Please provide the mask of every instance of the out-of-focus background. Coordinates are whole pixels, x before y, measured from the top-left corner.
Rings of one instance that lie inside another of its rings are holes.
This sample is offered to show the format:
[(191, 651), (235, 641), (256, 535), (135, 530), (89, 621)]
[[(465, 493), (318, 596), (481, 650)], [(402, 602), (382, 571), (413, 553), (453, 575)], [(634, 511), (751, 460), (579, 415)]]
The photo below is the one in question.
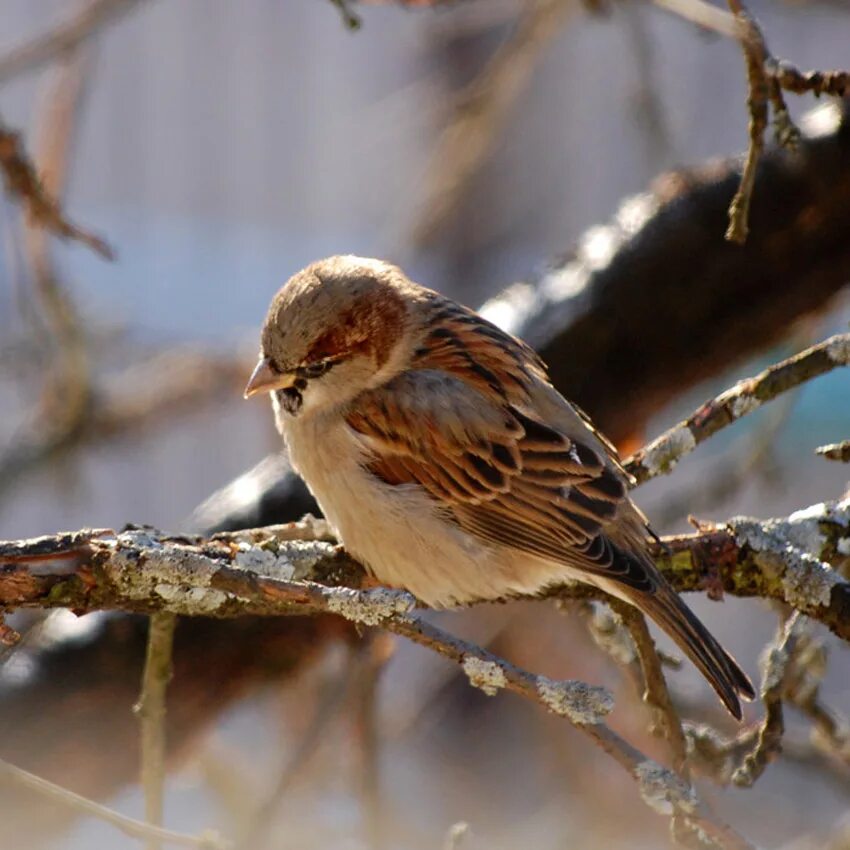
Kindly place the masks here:
[[(381, 4), (357, 6), (361, 30), (348, 31), (333, 3), (316, 0), (151, 0), (133, 3), (76, 51), (75, 68), (54, 60), (0, 81), (0, 116), (19, 131), (37, 162), (62, 126), (54, 110), (73, 101), (64, 206), (70, 216), (108, 239), (118, 257), (110, 264), (79, 244), (50, 243), (52, 271), (80, 315), (94, 381), (141, 403), (172, 370), (158, 358), (179, 349), (214, 390), (160, 411), (141, 427), (115, 428), (16, 465), (0, 483), (0, 539), (135, 522), (181, 531), (198, 503), (280, 445), (265, 403), (243, 403), (239, 387), (270, 297), (289, 275), (313, 259), (340, 252), (385, 257), (401, 263), (414, 278), (475, 307), (517, 280), (530, 280), (665, 171), (741, 153), (747, 141), (746, 76), (739, 46), (645, 3), (554, 3), (530, 43), (516, 98), (488, 131), (481, 164), (450, 208), (440, 211), (434, 189), (448, 162), (435, 151), (465, 86), (488, 78), (488, 64), (516, 38), (517, 21), (533, 4), (487, 0), (416, 10)], [(399, 645), (377, 675), (378, 660), (390, 651), (381, 638), (365, 649), (345, 629), (281, 627), (248, 664), (252, 631), (222, 637), (213, 624), (183, 625), (208, 652), (209, 670), (176, 671), (170, 707), (175, 719), (165, 815), (167, 826), (193, 833), (209, 827), (273, 848), (373, 847), (438, 848), (458, 820), (471, 826), (460, 847), (657, 847), (666, 841), (666, 821), (646, 810), (630, 780), (564, 723), (510, 696), (487, 699), (436, 657)], [(0, 668), (0, 754), (138, 817), (141, 811), (132, 716), (143, 625), (129, 619), (59, 614), (40, 627)], [(850, 376), (837, 370), (711, 440), (669, 476), (640, 489), (638, 499), (662, 533), (687, 528), (687, 513), (719, 520), (737, 513), (771, 516), (842, 495), (848, 468), (816, 458), (814, 446), (850, 437)], [(0, 200), (0, 455), (27, 451), (53, 408), (41, 395), (56, 331), (44, 318), (24, 227), (13, 201)], [(580, 616), (524, 604), (441, 615), (445, 627), (487, 643), (535, 672), (605, 683), (619, 698), (613, 723), (661, 758), (665, 748), (647, 734), (648, 717), (627, 678), (595, 647)], [(823, 846), (848, 804), (850, 771), (814, 769), (800, 733), (799, 758), (791, 750), (751, 791), (705, 789), (719, 811), (761, 847)], [(843, 2), (751, 2), (775, 54), (807, 69), (850, 65), (850, 10)], [(632, 449), (735, 380), (843, 328), (850, 322), (850, 298), (836, 286), (836, 294), (749, 359), (727, 364), (709, 380), (692, 382), (628, 434)], [(0, 793), (2, 847), (119, 848), (135, 844), (105, 824), (47, 810), (39, 798)], [(775, 616), (759, 601), (696, 599), (693, 606), (755, 678), (759, 650), (774, 631)], [(1, 0), (0, 57), (78, 12), (81, 6), (57, 0)], [(687, 665), (670, 677), (690, 715), (723, 724), (712, 695)], [(847, 650), (835, 643), (825, 695), (838, 708), (850, 709)], [(816, 104), (810, 97), (788, 102), (798, 119)], [(664, 337), (664, 326), (644, 328), (647, 337)]]

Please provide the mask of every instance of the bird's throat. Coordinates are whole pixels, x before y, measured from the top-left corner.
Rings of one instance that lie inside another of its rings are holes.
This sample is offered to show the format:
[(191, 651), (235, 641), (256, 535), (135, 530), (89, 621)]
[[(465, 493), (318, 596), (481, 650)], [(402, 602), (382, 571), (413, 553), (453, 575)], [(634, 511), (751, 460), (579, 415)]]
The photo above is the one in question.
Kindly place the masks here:
[(301, 391), (293, 386), (288, 388), (276, 391), (277, 400), (281, 408), (287, 413), (292, 416), (296, 416), (301, 409), (303, 402), (303, 397)]

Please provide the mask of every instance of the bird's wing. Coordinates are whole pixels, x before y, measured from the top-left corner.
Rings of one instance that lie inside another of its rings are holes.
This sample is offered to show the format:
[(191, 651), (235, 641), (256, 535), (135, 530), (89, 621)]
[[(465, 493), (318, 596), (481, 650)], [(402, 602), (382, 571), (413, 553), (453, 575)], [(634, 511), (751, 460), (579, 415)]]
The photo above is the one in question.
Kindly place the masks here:
[[(423, 488), (458, 527), (488, 543), (509, 547), (618, 581), (639, 589), (651, 589), (654, 579), (639, 559), (618, 559), (602, 527), (614, 517), (626, 496), (625, 480), (607, 460), (588, 430), (582, 436), (570, 436), (538, 419), (518, 393), (485, 392), (464, 379), (441, 369), (412, 369), (401, 374), (387, 384), (359, 396), (346, 415), (348, 425), (360, 434), (369, 451), (365, 464), (370, 472), (392, 486), (415, 484)], [(482, 367), (490, 372), (497, 367), (485, 361)]]

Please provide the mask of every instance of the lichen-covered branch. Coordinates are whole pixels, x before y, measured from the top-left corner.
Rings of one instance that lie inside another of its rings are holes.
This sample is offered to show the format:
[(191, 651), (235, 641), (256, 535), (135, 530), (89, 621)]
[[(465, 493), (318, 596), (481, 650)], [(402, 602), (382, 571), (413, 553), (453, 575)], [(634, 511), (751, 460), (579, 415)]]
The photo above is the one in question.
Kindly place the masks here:
[(670, 472), (679, 460), (718, 431), (759, 408), (763, 404), (811, 379), (838, 367), (850, 365), (850, 333), (836, 335), (794, 356), (772, 366), (755, 376), (740, 381), (734, 386), (705, 403), (687, 418), (634, 454), (624, 465), (639, 485), (653, 477)]
[[(66, 607), (80, 612), (111, 609), (148, 613), (164, 610), (179, 614), (230, 617), (249, 615), (268, 616), (330, 612), (371, 626), (383, 622), (393, 612), (407, 613), (415, 600), (408, 595), (385, 589), (361, 589), (365, 575), (362, 567), (328, 539), (326, 523), (310, 519), (303, 522), (211, 536), (167, 535), (148, 529), (88, 530), (19, 541), (0, 542), (0, 609)], [(781, 601), (826, 625), (839, 637), (850, 642), (850, 584), (828, 565), (850, 557), (850, 497), (840, 501), (817, 504), (781, 519), (732, 518), (724, 524), (704, 527), (699, 533), (669, 537), (656, 546), (656, 563), (677, 592), (706, 591), (714, 598), (722, 593)], [(548, 590), (539, 597), (584, 598), (588, 591), (584, 585), (569, 585)]]
[[(334, 613), (360, 625), (376, 626), (420, 644), (460, 664), (473, 685), (490, 694), (507, 689), (562, 715), (616, 760), (636, 779), (643, 799), (655, 809), (705, 832), (721, 847), (747, 847), (747, 843), (705, 810), (691, 787), (672, 772), (650, 761), (602, 722), (613, 705), (606, 691), (578, 682), (560, 682), (522, 670), (479, 646), (457, 639), (411, 612), (416, 601), (404, 591), (362, 587), (363, 570), (328, 539), (324, 523), (312, 522), (212, 536), (170, 536), (147, 529), (93, 530), (0, 544), (0, 608), (63, 606), (79, 611), (119, 608), (124, 610), (224, 617), (262, 615)], [(695, 535), (667, 539), (670, 555), (659, 550), (659, 565), (679, 590), (709, 589), (780, 599), (829, 625), (839, 636), (850, 640), (850, 585), (825, 563), (850, 554), (850, 498), (838, 503), (817, 505), (781, 520), (760, 521), (738, 518)], [(552, 594), (581, 596), (582, 588), (566, 587)]]
[(763, 773), (769, 763), (778, 757), (782, 749), (782, 740), (785, 730), (783, 701), (793, 670), (793, 659), (801, 630), (805, 628), (803, 619), (796, 612), (782, 624), (774, 641), (765, 648), (763, 656), (763, 669), (761, 696), (765, 712), (764, 718), (757, 730), (754, 746), (745, 755), (740, 766), (732, 773), (731, 782), (740, 787), (751, 787)]

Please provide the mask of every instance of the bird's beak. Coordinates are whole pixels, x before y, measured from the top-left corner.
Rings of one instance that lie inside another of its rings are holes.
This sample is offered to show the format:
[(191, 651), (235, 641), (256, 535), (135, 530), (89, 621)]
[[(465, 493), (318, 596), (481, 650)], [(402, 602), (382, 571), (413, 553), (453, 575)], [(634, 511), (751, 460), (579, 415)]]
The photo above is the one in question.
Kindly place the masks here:
[(272, 368), (268, 358), (261, 358), (255, 368), (242, 395), (246, 399), (261, 393), (267, 393), (279, 389), (285, 389), (293, 385), (295, 377), (292, 373), (278, 373)]

